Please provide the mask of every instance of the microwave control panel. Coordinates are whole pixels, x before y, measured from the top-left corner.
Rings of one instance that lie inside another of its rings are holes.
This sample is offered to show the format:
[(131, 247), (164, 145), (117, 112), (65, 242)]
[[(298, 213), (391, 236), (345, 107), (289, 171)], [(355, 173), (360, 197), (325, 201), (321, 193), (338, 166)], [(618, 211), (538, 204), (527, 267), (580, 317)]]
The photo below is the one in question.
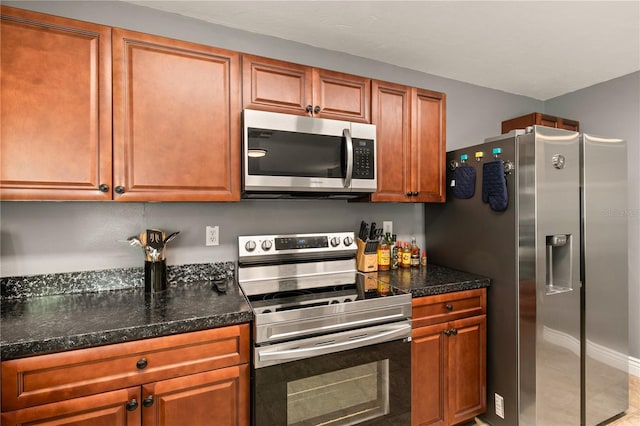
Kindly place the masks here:
[(374, 161), (375, 155), (375, 151), (374, 141), (369, 139), (363, 139), (353, 138), (353, 146), (354, 156), (353, 173), (352, 177), (355, 179), (374, 179), (375, 173)]

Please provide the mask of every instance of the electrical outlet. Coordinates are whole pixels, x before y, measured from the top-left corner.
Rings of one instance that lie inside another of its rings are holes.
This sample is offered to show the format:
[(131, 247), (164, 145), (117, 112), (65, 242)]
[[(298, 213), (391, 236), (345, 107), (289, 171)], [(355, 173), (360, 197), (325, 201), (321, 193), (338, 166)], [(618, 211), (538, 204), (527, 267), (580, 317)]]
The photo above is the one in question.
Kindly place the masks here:
[(206, 226), (206, 243), (205, 241), (206, 246), (218, 246), (219, 244), (219, 226)]
[(494, 397), (495, 403), (495, 411), (496, 415), (503, 419), (505, 415), (504, 410), (504, 398), (500, 395), (496, 393), (495, 394), (495, 399)]
[(388, 233), (392, 235), (393, 233), (393, 222), (391, 221), (383, 221), (383, 230), (384, 234)]

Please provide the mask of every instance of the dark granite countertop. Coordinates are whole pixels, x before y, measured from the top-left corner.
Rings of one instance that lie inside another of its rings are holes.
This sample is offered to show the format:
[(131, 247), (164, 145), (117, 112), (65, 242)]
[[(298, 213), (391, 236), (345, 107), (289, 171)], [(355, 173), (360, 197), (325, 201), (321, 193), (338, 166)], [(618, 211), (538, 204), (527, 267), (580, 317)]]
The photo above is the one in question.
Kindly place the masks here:
[(466, 272), (448, 268), (437, 265), (429, 264), (425, 267), (393, 270), (389, 271), (380, 271), (372, 274), (377, 274), (377, 279), (387, 282), (393, 287), (410, 292), (413, 297), (418, 297), (442, 294), (451, 292), (468, 290), (489, 287), (490, 283), (489, 278)]
[(251, 310), (237, 283), (231, 277), (226, 293), (218, 293), (210, 281), (173, 282), (165, 292), (145, 296), (144, 288), (139, 286), (103, 291), (67, 293), (34, 297), (2, 298), (0, 310), (0, 356), (3, 360), (122, 342), (250, 322), (253, 318)]
[[(250, 322), (254, 318), (249, 305), (233, 277), (226, 293), (218, 293), (210, 281), (199, 280), (201, 264), (170, 271), (174, 281), (165, 292), (149, 296), (140, 285), (139, 271), (118, 271), (118, 275), (134, 276), (134, 283), (118, 281), (117, 286), (113, 287), (113, 271), (106, 274), (71, 274), (31, 277), (20, 282), (3, 278), (3, 295), (0, 310), (0, 358), (4, 360), (154, 337)], [(405, 269), (367, 274), (418, 297), (488, 287), (491, 279), (473, 274), (430, 264), (426, 267)], [(59, 294), (42, 294), (40, 281), (50, 288), (55, 282), (78, 283), (72, 291)], [(86, 282), (95, 283), (102, 279), (110, 284), (99, 291), (81, 291)], [(221, 272), (228, 267), (220, 264)]]

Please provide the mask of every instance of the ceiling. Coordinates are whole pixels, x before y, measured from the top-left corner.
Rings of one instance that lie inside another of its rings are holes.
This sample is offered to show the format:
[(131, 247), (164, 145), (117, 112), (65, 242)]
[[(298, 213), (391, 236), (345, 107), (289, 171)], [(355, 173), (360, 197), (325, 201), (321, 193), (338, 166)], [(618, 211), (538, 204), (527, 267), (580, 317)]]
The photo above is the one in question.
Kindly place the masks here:
[(225, 26), (280, 38), (375, 60), (423, 72), (538, 99), (545, 100), (640, 70), (640, 0), (614, 1), (304, 1), (154, 1), (129, 1), (129, 2), (202, 20)]

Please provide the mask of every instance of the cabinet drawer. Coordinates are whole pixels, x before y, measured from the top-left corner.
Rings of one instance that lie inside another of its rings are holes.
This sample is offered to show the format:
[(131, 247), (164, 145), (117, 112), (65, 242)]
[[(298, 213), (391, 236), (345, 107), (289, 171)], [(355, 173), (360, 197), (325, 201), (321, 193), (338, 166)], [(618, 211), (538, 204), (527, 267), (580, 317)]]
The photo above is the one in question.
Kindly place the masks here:
[(2, 411), (13, 410), (146, 383), (244, 363), (249, 361), (249, 326), (245, 324), (221, 328), (65, 352), (20, 359), (2, 362)]
[(486, 288), (455, 292), (439, 295), (414, 298), (412, 302), (412, 318), (413, 328), (449, 321), (471, 316), (481, 315), (486, 313)]

